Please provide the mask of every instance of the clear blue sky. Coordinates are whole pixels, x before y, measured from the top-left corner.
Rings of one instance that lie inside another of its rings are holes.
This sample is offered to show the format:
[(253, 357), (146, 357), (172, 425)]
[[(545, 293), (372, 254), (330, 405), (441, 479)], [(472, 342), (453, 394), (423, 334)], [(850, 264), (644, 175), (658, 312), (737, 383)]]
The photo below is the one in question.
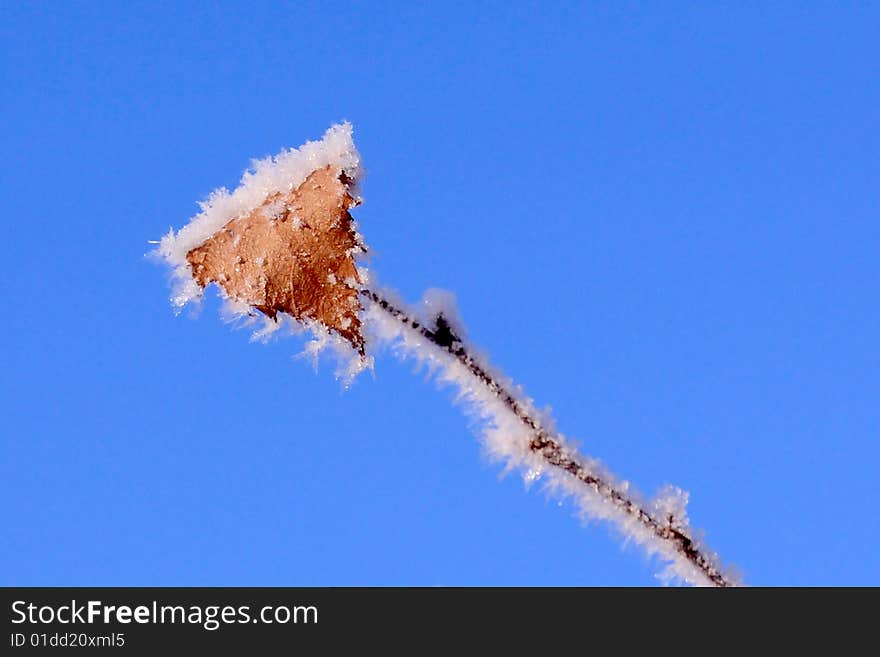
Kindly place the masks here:
[(0, 7), (4, 234), (0, 249), (3, 294), (0, 477), (0, 584), (59, 585), (535, 585), (652, 584), (655, 567), (600, 526), (583, 527), (569, 509), (488, 463), (449, 395), (389, 356), (345, 393), (326, 364), (317, 372), (291, 358), (302, 346), (294, 337), (259, 346), (220, 322), (212, 299), (197, 320), (171, 314), (165, 270), (144, 258), (149, 240), (185, 223), (211, 188), (234, 184), (249, 160), (318, 136), (335, 120), (350, 119), (369, 172), (358, 217), (382, 279), (413, 301), (430, 285), (455, 290), (472, 337), (542, 405), (552, 405), (560, 428), (647, 494), (669, 481), (690, 490), (692, 521), (751, 584), (880, 584), (878, 345), (880, 10), (865, 3), (727, 3), (467, 3), (414, 7), (406, 3), (4, 3)]

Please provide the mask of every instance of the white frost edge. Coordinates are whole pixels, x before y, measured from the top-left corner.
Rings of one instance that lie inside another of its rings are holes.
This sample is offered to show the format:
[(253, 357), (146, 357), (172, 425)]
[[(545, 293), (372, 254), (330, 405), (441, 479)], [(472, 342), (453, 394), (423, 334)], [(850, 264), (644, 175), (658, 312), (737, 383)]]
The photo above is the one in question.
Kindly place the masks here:
[(272, 193), (289, 191), (297, 187), (314, 171), (329, 166), (335, 166), (351, 180), (351, 193), (357, 196), (357, 186), (363, 176), (360, 156), (353, 142), (353, 127), (348, 121), (330, 126), (320, 140), (307, 142), (298, 148), (286, 149), (271, 157), (253, 161), (250, 169), (245, 171), (237, 188), (231, 193), (224, 187), (215, 190), (203, 201), (199, 203), (201, 210), (190, 222), (175, 233), (173, 228), (161, 239), (155, 253), (172, 267), (173, 284), (171, 298), (172, 304), (178, 313), (187, 304), (201, 299), (203, 291), (194, 279), (186, 255), (189, 251), (203, 243), (227, 223), (261, 205)]
[[(559, 497), (572, 499), (584, 520), (605, 520), (622, 535), (625, 543), (637, 543), (648, 555), (665, 563), (657, 578), (666, 583), (680, 581), (699, 586), (714, 586), (704, 573), (679, 553), (669, 541), (661, 539), (647, 527), (574, 477), (549, 465), (528, 447), (533, 434), (509, 408), (449, 352), (436, 346), (417, 331), (395, 319), (372, 301), (367, 301), (363, 316), (365, 329), (369, 334), (368, 345), (390, 344), (399, 357), (411, 358), (428, 369), (438, 383), (452, 386), (458, 391), (455, 398), (476, 421), (482, 443), (490, 458), (505, 463), (505, 472), (519, 469), (527, 485), (542, 479), (546, 489)], [(579, 461), (594, 474), (621, 491), (655, 517), (675, 516), (677, 524), (732, 582), (737, 580), (734, 574), (721, 569), (717, 556), (705, 547), (689, 526), (686, 511), (688, 493), (674, 486), (665, 486), (653, 500), (645, 500), (626, 481), (618, 480), (597, 460), (579, 455)], [(410, 317), (429, 325), (439, 310), (454, 323), (453, 329), (462, 329), (452, 294), (429, 290), (419, 307), (413, 308), (402, 302), (393, 291), (373, 288)], [(536, 409), (531, 399), (507, 377), (491, 366), (478, 350), (465, 342), (467, 350), (479, 360), (480, 366), (512, 394), (525, 412), (553, 435), (555, 440), (573, 452), (576, 446), (555, 430), (554, 421), (547, 412)]]

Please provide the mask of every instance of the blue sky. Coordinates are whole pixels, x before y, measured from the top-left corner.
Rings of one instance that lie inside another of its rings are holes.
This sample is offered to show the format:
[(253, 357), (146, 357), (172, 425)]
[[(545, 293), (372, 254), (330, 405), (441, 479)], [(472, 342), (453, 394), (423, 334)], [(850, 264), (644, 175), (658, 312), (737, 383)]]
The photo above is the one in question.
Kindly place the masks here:
[(382, 279), (413, 301), (430, 285), (455, 291), (472, 338), (543, 406), (551, 404), (561, 430), (649, 495), (668, 481), (691, 491), (691, 520), (750, 584), (880, 584), (878, 353), (880, 10), (865, 3), (731, 3), (445, 3), (434, 7), (397, 3), (33, 3), (5, 3), (0, 7), (4, 232), (0, 280), (6, 298), (0, 384), (1, 585), (651, 585), (657, 568), (598, 525), (584, 527), (571, 511), (488, 462), (450, 396), (390, 356), (345, 392), (326, 363), (317, 373), (293, 357), (302, 347), (295, 337), (260, 346), (220, 322), (212, 299), (197, 319), (171, 313), (165, 269), (145, 259), (149, 240), (185, 223), (211, 188), (234, 184), (249, 160), (320, 136), (333, 121), (350, 119), (369, 174), (357, 216)]

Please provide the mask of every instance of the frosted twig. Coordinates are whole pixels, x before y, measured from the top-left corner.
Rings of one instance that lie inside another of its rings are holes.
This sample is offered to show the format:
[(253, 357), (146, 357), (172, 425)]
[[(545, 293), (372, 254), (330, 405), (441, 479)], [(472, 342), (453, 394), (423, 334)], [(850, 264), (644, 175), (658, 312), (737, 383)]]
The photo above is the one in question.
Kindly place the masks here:
[[(436, 348), (452, 356), (481, 385), (494, 396), (527, 428), (531, 435), (527, 445), (528, 450), (546, 464), (576, 481), (615, 508), (619, 513), (636, 521), (658, 541), (662, 541), (674, 553), (676, 559), (684, 560), (705, 583), (719, 587), (735, 586), (734, 582), (720, 570), (714, 556), (701, 549), (678, 518), (670, 514), (661, 520), (648, 511), (629, 495), (626, 489), (615, 485), (593, 470), (576, 452), (565, 446), (562, 440), (543, 426), (539, 418), (523, 406), (516, 396), (483, 367), (475, 356), (471, 354), (442, 315), (438, 316), (434, 327), (428, 327), (375, 291), (364, 289), (359, 292), (388, 316), (405, 328), (416, 332)], [(684, 579), (699, 583), (696, 578), (682, 575)], [(669, 549), (656, 550), (671, 556)]]
[[(385, 341), (395, 343), (411, 356), (437, 368), (441, 379), (454, 383), (483, 423), (485, 447), (512, 466), (523, 467), (532, 479), (546, 473), (550, 484), (573, 496), (588, 517), (611, 521), (626, 537), (669, 563), (669, 574), (695, 584), (730, 586), (736, 582), (721, 570), (716, 556), (699, 544), (690, 528), (685, 510), (686, 492), (670, 487), (662, 497), (648, 503), (594, 460), (578, 454), (510, 380), (492, 370), (465, 341), (462, 327), (454, 324), (449, 299), (438, 297), (425, 302), (435, 307), (427, 319), (388, 299), (390, 293), (379, 291), (357, 259), (367, 250), (349, 210), (360, 204), (359, 185), (363, 172), (349, 123), (332, 126), (321, 139), (255, 162), (232, 193), (220, 188), (201, 204), (201, 211), (178, 232), (170, 231), (160, 241), (156, 252), (172, 267), (176, 284), (171, 300), (177, 309), (200, 299), (206, 286), (217, 284), (232, 315), (264, 315), (267, 323), (257, 336), (272, 334), (284, 316), (316, 334), (306, 351), (314, 356), (325, 346), (334, 346), (349, 359), (344, 374), (349, 379), (372, 364), (372, 346)], [(363, 329), (372, 330), (379, 339), (372, 343)]]

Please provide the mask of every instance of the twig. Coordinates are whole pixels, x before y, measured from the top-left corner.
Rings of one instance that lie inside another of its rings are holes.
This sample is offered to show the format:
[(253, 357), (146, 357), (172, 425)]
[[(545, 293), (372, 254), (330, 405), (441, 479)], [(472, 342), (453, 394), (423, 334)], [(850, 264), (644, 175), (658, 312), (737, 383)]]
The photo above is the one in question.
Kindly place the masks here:
[(565, 473), (591, 489), (597, 495), (611, 504), (622, 513), (636, 520), (656, 537), (671, 546), (677, 555), (688, 562), (712, 585), (719, 587), (735, 586), (734, 582), (724, 575), (714, 562), (681, 527), (676, 526), (676, 519), (671, 515), (663, 522), (650, 513), (625, 492), (591, 471), (580, 456), (562, 444), (556, 435), (545, 429), (537, 418), (527, 411), (511, 392), (489, 374), (468, 350), (441, 315), (434, 328), (426, 326), (390, 302), (375, 291), (364, 289), (359, 292), (385, 313), (405, 327), (415, 331), (439, 349), (451, 355), (478, 381), (502, 402), (507, 408), (532, 434), (527, 448), (545, 463)]

